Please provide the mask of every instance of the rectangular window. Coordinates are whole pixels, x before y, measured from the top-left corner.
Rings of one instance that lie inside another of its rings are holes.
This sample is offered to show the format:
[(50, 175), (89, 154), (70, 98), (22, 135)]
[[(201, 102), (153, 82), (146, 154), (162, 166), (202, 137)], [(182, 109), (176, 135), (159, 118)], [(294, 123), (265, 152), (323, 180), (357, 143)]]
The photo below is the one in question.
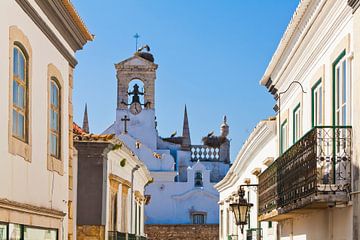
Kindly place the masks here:
[(321, 85), (322, 81), (321, 78), (317, 83), (316, 82), (312, 88), (312, 127), (319, 126), (321, 126), (323, 123), (323, 102), (322, 83)]
[(288, 124), (286, 119), (281, 125), (280, 134), (280, 154), (284, 153), (287, 149), (289, 144), (288, 135)]
[(197, 213), (192, 215), (193, 224), (205, 224), (205, 216), (206, 215)]
[(272, 228), (272, 221), (269, 221), (268, 224), (268, 228)]
[(5, 224), (0, 223), (0, 240), (7, 240), (8, 230), (8, 226), (9, 225)]
[(56, 230), (44, 229), (28, 227), (24, 227), (24, 240), (38, 240), (42, 239), (47, 240), (57, 240), (57, 232)]
[(301, 138), (301, 126), (302, 128), (301, 119), (301, 111), (300, 102), (295, 108), (293, 111), (293, 143), (294, 143)]
[(346, 63), (346, 59), (343, 57), (338, 60), (334, 66), (335, 74), (334, 72), (335, 80), (334, 78), (335, 84), (335, 97), (334, 95), (335, 103), (335, 125), (340, 126), (348, 125), (347, 124), (347, 84)]

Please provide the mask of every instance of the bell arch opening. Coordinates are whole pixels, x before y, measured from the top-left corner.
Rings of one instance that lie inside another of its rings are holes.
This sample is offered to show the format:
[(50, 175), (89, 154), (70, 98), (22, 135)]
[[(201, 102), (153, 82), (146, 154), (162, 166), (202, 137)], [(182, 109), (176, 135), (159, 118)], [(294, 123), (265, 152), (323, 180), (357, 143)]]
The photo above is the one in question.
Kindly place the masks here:
[(144, 83), (142, 80), (138, 79), (134, 79), (130, 81), (128, 85), (128, 92), (127, 90), (128, 98), (128, 105), (132, 105), (131, 104), (136, 102), (142, 105), (146, 104), (145, 103), (144, 97), (145, 93)]

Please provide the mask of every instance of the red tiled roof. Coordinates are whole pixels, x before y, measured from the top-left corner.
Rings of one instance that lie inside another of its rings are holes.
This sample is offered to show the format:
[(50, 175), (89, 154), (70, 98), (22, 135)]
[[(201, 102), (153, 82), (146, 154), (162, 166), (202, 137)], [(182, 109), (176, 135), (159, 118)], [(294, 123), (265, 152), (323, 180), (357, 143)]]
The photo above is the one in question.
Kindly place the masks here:
[(85, 134), (87, 133), (79, 126), (74, 122), (73, 123), (73, 133), (76, 134), (80, 135)]

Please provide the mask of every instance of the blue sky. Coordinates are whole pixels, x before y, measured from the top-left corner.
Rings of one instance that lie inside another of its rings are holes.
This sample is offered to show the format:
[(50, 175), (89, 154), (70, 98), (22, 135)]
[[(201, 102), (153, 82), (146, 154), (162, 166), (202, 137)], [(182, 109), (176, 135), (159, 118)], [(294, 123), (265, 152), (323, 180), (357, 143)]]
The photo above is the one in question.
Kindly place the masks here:
[(218, 134), (223, 115), (227, 115), (230, 128), (232, 162), (248, 136), (259, 121), (273, 115), (274, 99), (259, 82), (299, 1), (295, 0), (192, 0), (116, 0), (96, 1), (72, 0), (75, 6), (91, 32), (96, 35), (95, 40), (87, 44), (83, 50), (77, 53), (78, 64), (75, 71), (74, 96), (74, 118), (77, 123), (82, 124), (84, 106), (87, 101), (91, 133), (101, 133), (115, 120), (116, 98), (116, 80), (114, 64), (132, 56), (135, 50), (134, 33), (140, 33), (139, 45), (149, 44), (156, 61), (159, 65), (156, 83), (156, 112), (160, 136), (168, 137), (175, 129), (181, 135), (184, 105), (187, 104), (192, 144), (199, 144), (202, 137), (213, 130)]

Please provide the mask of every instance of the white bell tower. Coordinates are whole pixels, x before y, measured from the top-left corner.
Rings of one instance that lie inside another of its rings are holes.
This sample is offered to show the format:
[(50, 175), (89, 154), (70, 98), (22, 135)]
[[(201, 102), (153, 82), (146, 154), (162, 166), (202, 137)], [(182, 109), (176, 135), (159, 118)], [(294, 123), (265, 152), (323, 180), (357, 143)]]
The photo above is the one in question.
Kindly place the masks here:
[[(154, 63), (154, 57), (149, 51), (149, 46), (145, 46), (139, 49), (133, 56), (115, 65), (117, 73), (117, 99), (116, 130), (115, 128), (116, 134), (128, 134), (155, 150), (157, 145), (157, 134), (155, 116), (155, 88), (156, 70), (158, 65)], [(147, 48), (147, 52), (141, 51)]]

